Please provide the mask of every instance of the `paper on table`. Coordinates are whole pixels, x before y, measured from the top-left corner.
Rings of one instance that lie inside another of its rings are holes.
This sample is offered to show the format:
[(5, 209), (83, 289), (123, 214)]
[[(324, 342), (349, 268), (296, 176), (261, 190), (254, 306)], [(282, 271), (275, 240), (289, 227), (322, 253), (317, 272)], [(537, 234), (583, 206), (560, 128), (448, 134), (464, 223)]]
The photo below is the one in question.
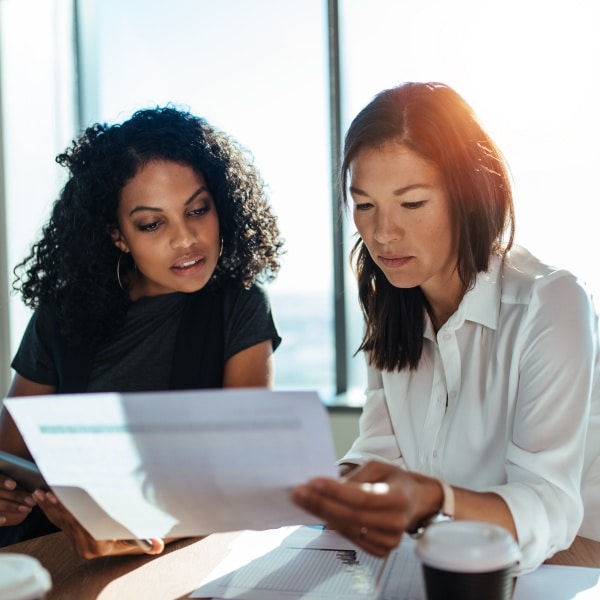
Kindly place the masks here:
[(519, 578), (516, 585), (513, 600), (530, 600), (534, 598), (541, 598), (545, 600), (598, 600), (600, 596), (600, 569), (570, 566), (550, 565), (542, 565), (538, 569)]
[(222, 599), (243, 598), (247, 600), (279, 600), (283, 597), (293, 599), (369, 600), (376, 597), (380, 579), (386, 560), (373, 557), (360, 550), (334, 531), (317, 530), (306, 527), (288, 527), (276, 530), (259, 532), (244, 532), (238, 539), (225, 559), (190, 597), (195, 598), (209, 597)]
[(277, 528), (284, 525), (313, 524), (318, 521), (291, 503), (288, 493), (291, 487), (314, 476), (336, 476), (335, 454), (326, 410), (315, 392), (277, 392), (262, 389), (222, 390), (117, 394), (80, 394), (7, 398), (5, 403), (46, 480), (58, 497), (96, 539), (195, 536), (218, 531)]
[[(247, 600), (279, 600), (283, 597), (293, 600), (424, 600), (426, 596), (421, 565), (415, 551), (416, 542), (407, 536), (385, 561), (366, 554), (334, 531), (319, 531), (305, 527), (290, 527), (267, 531), (247, 531), (238, 537), (226, 557), (190, 597), (223, 599), (240, 598)], [(519, 577), (512, 600), (529, 600), (533, 598), (548, 600), (592, 600), (600, 597), (600, 569), (547, 565), (543, 565), (535, 571)]]

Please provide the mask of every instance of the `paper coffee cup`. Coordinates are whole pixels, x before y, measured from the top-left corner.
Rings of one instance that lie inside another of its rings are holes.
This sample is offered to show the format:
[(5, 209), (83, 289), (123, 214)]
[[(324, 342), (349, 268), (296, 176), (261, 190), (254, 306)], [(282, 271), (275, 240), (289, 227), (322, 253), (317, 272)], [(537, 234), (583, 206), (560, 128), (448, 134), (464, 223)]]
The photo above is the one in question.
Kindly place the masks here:
[(428, 600), (446, 600), (454, 598), (462, 600), (508, 600), (512, 598), (516, 576), (516, 569), (521, 556), (520, 550), (516, 542), (509, 532), (500, 527), (480, 522), (464, 521), (455, 521), (435, 524), (427, 528), (423, 536), (419, 539), (416, 550), (422, 564), (425, 586)]
[(24, 554), (9, 553), (0, 555), (0, 599), (5, 600), (43, 600), (51, 587), (51, 579), (49, 573), (36, 558)]

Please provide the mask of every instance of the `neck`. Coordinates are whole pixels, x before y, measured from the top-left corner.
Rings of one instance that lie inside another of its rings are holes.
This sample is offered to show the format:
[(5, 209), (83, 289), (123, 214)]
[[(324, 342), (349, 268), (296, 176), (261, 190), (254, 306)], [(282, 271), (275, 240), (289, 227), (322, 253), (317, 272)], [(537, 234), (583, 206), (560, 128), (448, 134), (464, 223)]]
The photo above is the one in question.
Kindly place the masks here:
[(441, 298), (436, 301), (433, 301), (429, 298), (427, 298), (429, 306), (428, 307), (428, 312), (436, 334), (439, 330), (456, 311), (465, 293), (461, 290), (450, 294), (450, 290)]

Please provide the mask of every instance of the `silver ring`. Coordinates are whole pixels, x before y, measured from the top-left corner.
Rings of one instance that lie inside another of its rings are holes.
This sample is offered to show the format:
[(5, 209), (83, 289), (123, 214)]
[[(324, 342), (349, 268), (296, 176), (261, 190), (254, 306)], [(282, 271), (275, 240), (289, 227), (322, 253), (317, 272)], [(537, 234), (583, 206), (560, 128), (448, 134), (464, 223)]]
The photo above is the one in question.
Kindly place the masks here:
[(365, 526), (361, 526), (359, 530), (359, 538), (361, 539), (365, 539), (367, 536), (368, 532), (368, 528)]

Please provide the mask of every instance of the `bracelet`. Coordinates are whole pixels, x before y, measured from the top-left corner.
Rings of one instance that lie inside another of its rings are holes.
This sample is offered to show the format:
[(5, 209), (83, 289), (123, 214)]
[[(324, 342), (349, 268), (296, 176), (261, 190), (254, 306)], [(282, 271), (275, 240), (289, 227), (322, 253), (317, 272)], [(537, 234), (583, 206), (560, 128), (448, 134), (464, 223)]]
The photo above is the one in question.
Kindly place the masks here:
[(454, 516), (455, 508), (454, 493), (452, 487), (442, 480), (437, 480), (442, 487), (443, 497), (441, 506), (439, 510), (422, 521), (415, 530), (407, 532), (412, 538), (420, 538), (424, 533), (426, 528), (435, 523), (454, 521)]

